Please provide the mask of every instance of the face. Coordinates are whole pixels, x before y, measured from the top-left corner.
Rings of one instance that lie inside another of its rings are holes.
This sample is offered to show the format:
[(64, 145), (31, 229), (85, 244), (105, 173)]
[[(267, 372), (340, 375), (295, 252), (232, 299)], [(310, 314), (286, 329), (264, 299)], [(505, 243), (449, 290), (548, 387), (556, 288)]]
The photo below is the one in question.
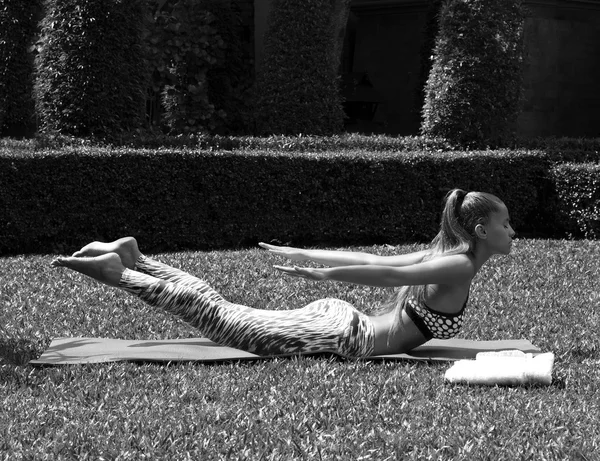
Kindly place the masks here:
[(493, 254), (509, 254), (511, 249), (512, 243), (515, 233), (511, 225), (508, 210), (504, 204), (500, 204), (500, 208), (498, 212), (494, 212), (489, 216), (488, 221), (483, 227), (485, 233), (483, 237), (487, 245)]

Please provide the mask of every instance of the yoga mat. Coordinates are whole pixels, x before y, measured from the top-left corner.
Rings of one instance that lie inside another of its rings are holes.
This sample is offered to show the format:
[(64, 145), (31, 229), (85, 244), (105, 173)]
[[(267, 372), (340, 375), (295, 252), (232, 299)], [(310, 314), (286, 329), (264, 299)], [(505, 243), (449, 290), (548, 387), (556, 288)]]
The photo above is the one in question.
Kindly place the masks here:
[[(156, 362), (213, 362), (269, 359), (274, 357), (260, 356), (232, 348), (218, 345), (205, 338), (150, 340), (130, 340), (81, 337), (79, 338), (58, 338), (53, 340), (47, 350), (37, 359), (28, 362), (33, 365), (60, 365), (125, 361)], [(369, 357), (367, 360), (407, 360), (450, 361), (475, 358), (477, 353), (487, 351), (514, 350), (537, 354), (541, 351), (527, 340), (476, 341), (455, 338), (447, 340), (432, 340), (406, 354), (394, 354)]]

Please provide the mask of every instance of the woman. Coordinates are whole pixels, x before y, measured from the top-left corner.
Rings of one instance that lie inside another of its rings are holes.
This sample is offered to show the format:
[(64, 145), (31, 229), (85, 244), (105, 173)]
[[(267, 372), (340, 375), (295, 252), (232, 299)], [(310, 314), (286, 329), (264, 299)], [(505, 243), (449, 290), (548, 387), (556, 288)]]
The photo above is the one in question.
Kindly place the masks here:
[(51, 265), (55, 267), (65, 267), (82, 273), (110, 286), (125, 290), (153, 306), (160, 307), (185, 320), (214, 342), (261, 355), (299, 354), (331, 352), (348, 357), (360, 357), (407, 352), (433, 338), (447, 339), (457, 334), (460, 328), (473, 277), (493, 254), (509, 254), (515, 233), (511, 226), (507, 208), (497, 196), (480, 192), (466, 192), (456, 188), (446, 195), (440, 230), (429, 249), (404, 255), (386, 256), (340, 251), (310, 250), (259, 244), (269, 252), (296, 261), (312, 261), (331, 267), (313, 268), (274, 266), (286, 275), (314, 280), (331, 280), (371, 286), (400, 287), (394, 299), (378, 314), (369, 316), (360, 312), (347, 302), (335, 299), (318, 300), (300, 309), (271, 311), (230, 303), (203, 281), (145, 256), (139, 250), (135, 239), (128, 237), (109, 243), (93, 242), (71, 256), (56, 258)]

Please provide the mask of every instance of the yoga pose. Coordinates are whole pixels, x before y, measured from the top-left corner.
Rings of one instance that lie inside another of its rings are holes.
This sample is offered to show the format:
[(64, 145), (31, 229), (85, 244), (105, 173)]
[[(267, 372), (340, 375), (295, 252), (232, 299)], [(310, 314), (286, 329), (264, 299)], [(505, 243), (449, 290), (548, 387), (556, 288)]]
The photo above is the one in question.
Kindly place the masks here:
[(473, 277), (492, 254), (509, 254), (515, 233), (511, 226), (507, 208), (499, 198), (491, 194), (454, 189), (446, 195), (440, 230), (429, 249), (404, 255), (384, 256), (356, 252), (302, 249), (264, 244), (259, 244), (272, 254), (296, 261), (313, 261), (327, 267), (315, 268), (274, 266), (288, 276), (317, 280), (330, 280), (380, 287), (399, 287), (393, 299), (372, 316), (361, 313), (350, 304), (339, 299), (322, 299), (296, 310), (262, 310), (228, 302), (204, 281), (145, 256), (140, 251), (134, 238), (127, 237), (108, 243), (92, 242), (70, 257), (59, 257), (52, 262), (53, 267), (66, 267), (91, 277), (105, 284), (125, 290), (153, 306), (162, 308), (186, 321), (214, 342), (261, 355), (300, 354), (331, 352), (348, 357), (359, 357), (407, 352), (433, 338), (448, 339), (459, 332)]

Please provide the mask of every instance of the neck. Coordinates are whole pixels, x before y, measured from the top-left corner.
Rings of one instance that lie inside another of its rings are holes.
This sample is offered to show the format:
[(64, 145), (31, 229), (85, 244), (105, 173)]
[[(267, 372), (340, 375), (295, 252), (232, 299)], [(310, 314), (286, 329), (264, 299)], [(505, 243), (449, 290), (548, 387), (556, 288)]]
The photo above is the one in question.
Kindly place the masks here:
[(492, 254), (480, 247), (476, 247), (474, 251), (471, 253), (474, 261), (476, 272), (478, 272), (481, 267), (489, 260)]

